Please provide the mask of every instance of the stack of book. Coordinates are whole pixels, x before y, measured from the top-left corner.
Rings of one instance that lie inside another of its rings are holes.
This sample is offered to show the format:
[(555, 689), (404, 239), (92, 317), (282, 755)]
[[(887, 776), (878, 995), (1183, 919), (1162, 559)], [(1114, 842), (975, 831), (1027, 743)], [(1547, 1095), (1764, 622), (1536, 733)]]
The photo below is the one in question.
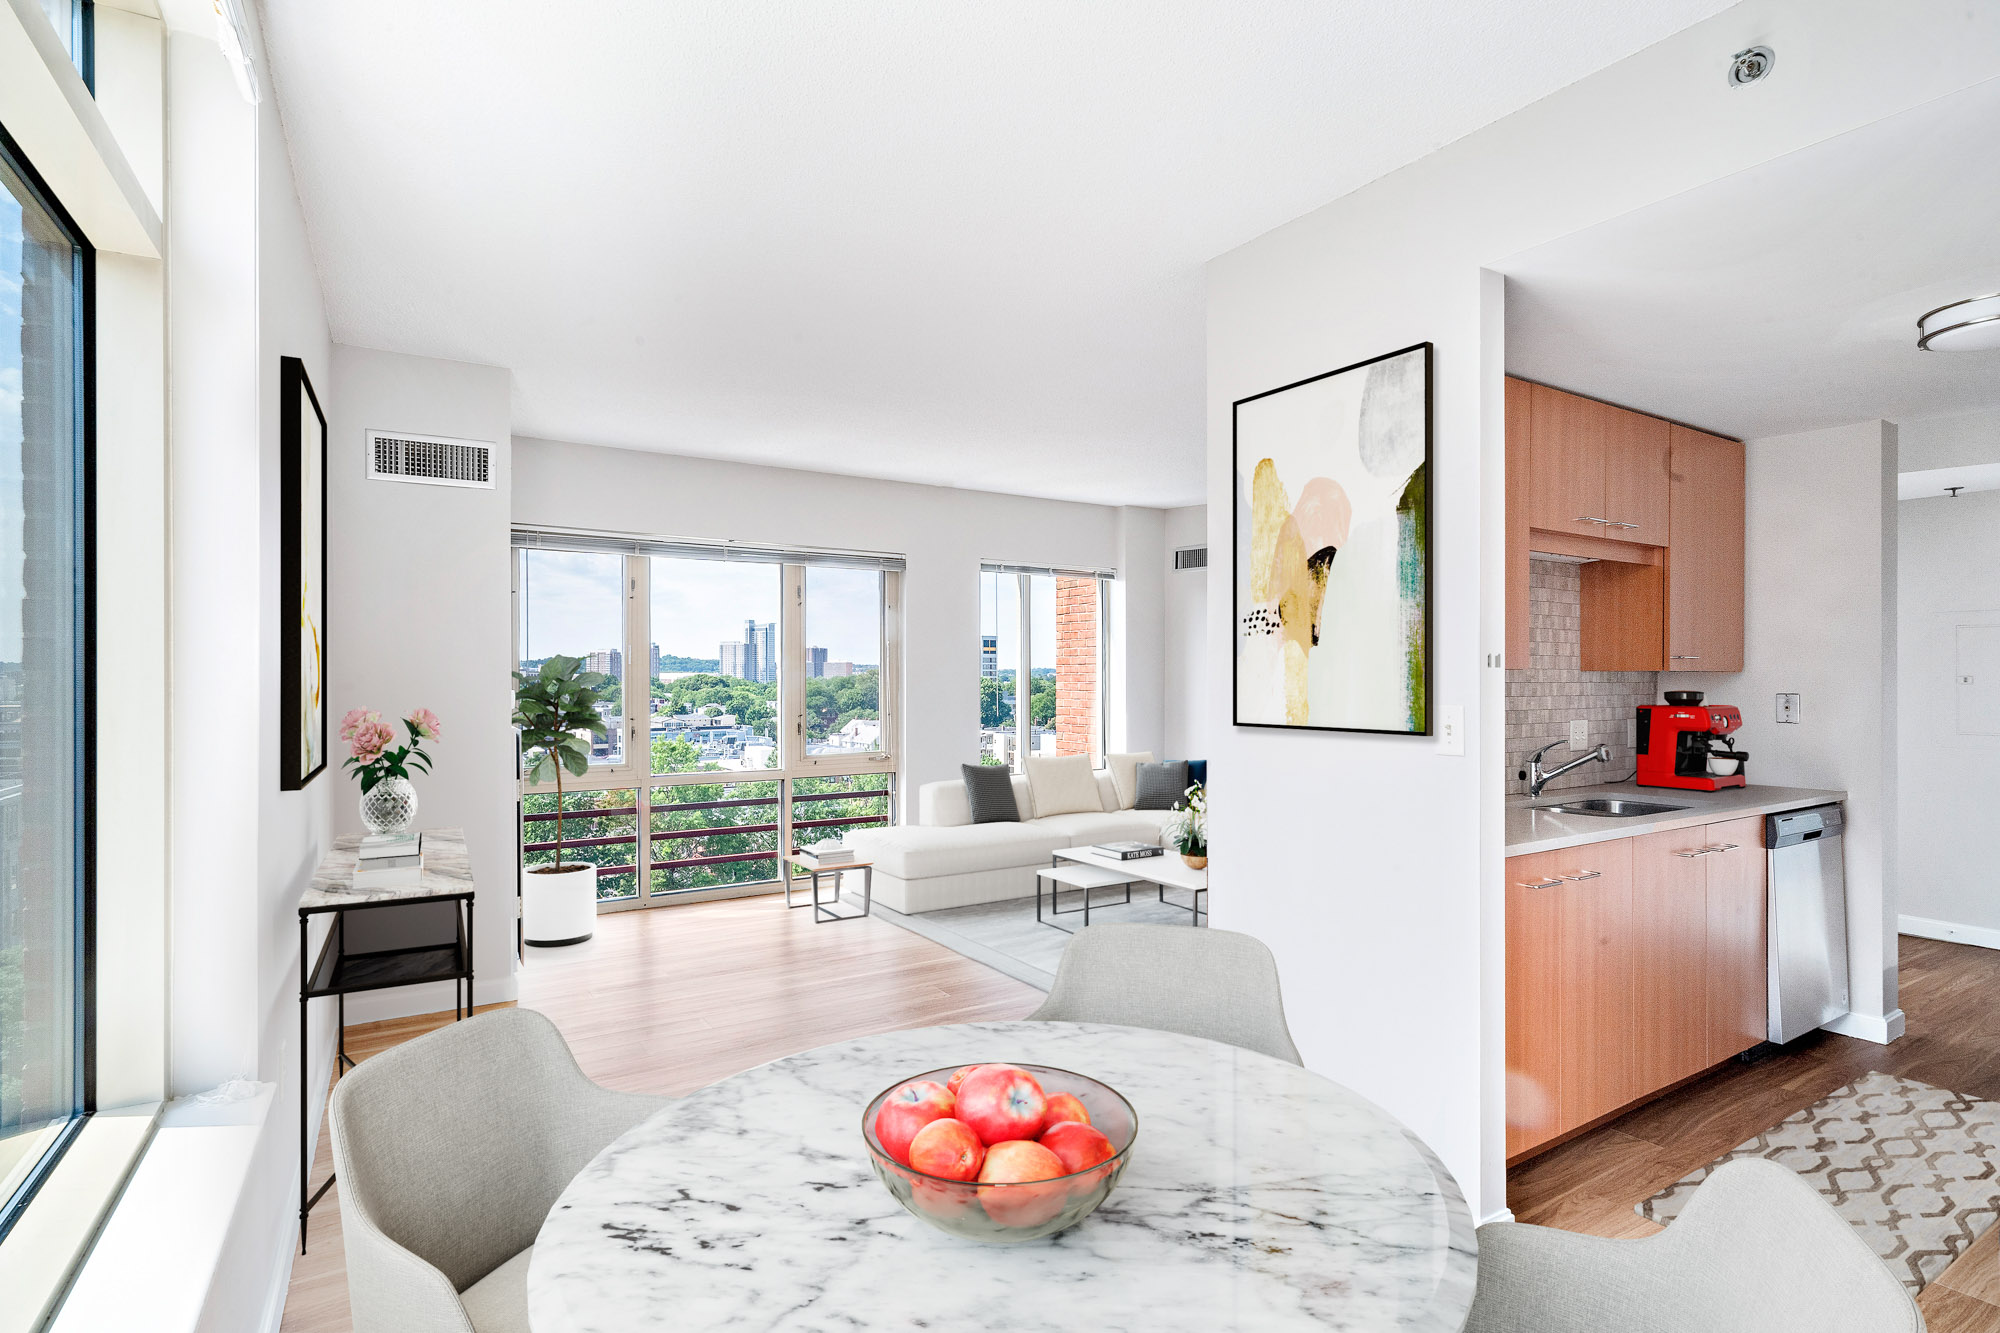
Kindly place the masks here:
[(854, 850), (837, 842), (828, 842), (801, 849), (796, 853), (798, 861), (808, 869), (830, 869), (852, 864), (857, 860)]
[(1092, 845), (1090, 849), (1119, 860), (1133, 860), (1161, 856), (1165, 850), (1162, 846), (1132, 841), (1122, 841)]
[(353, 882), (356, 889), (378, 889), (416, 887), (422, 882), (421, 838), (416, 834), (372, 835), (363, 838), (358, 853)]

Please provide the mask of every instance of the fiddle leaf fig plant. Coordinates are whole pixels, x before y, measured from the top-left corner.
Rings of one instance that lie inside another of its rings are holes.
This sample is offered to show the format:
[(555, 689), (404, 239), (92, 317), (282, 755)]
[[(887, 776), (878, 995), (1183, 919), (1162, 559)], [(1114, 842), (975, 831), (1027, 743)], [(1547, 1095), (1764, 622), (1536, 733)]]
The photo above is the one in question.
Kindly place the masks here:
[(583, 659), (558, 655), (546, 659), (534, 675), (513, 672), (516, 694), (512, 722), (517, 728), (527, 781), (537, 786), (553, 780), (556, 790), (555, 872), (562, 870), (563, 773), (580, 778), (588, 772), (591, 737), (607, 737), (608, 728), (597, 708), (610, 678), (603, 673), (580, 670)]

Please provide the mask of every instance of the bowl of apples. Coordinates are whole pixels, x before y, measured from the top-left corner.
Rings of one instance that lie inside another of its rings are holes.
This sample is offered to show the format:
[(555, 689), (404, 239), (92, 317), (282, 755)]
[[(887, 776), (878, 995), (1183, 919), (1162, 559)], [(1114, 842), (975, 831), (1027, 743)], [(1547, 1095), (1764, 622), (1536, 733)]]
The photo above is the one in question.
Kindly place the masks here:
[(1080, 1222), (1104, 1201), (1124, 1171), (1137, 1133), (1137, 1115), (1129, 1102), (1112, 1088), (1080, 1074), (1040, 1065), (989, 1064), (948, 1067), (916, 1075), (873, 1097), (863, 1114), (863, 1134), (877, 1176), (908, 1212), (953, 1235), (992, 1243), (1020, 1243), (1050, 1236)]

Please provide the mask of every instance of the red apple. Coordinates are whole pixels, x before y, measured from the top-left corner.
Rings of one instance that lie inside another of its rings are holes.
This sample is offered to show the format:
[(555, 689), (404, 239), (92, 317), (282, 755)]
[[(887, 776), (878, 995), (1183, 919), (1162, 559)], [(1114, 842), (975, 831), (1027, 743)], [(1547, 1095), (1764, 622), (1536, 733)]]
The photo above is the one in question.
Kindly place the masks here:
[(930, 1081), (912, 1081), (893, 1090), (880, 1106), (874, 1125), (875, 1136), (892, 1160), (908, 1166), (910, 1145), (916, 1133), (930, 1123), (954, 1115), (955, 1099), (946, 1086)]
[(1051, 1127), (1062, 1122), (1075, 1122), (1087, 1125), (1092, 1123), (1087, 1109), (1081, 1101), (1071, 1093), (1055, 1093), (1048, 1097), (1045, 1125)]
[(1007, 1066), (986, 1066), (972, 1072), (961, 1082), (955, 1116), (970, 1126), (988, 1147), (1011, 1140), (1031, 1140), (1039, 1134), (1047, 1114), (1047, 1100), (1038, 1082), (1026, 1072)]
[(1002, 1226), (1027, 1227), (1050, 1221), (1062, 1211), (1069, 1193), (1058, 1178), (1066, 1173), (1056, 1153), (1038, 1143), (1019, 1140), (998, 1142), (988, 1147), (980, 1175), (979, 1201), (991, 1219)]
[(1085, 1172), (1116, 1156), (1116, 1149), (1107, 1136), (1088, 1124), (1067, 1121), (1050, 1126), (1039, 1138), (1040, 1145), (1049, 1149), (1061, 1162), (1067, 1175)]
[[(963, 1080), (972, 1073), (980, 1069), (989, 1067), (985, 1065), (975, 1064), (961, 1067), (953, 1073), (948, 1083), (948, 1088), (955, 1096), (958, 1092)], [(1013, 1066), (997, 1066), (997, 1067), (1009, 1068)]]
[(978, 1178), (987, 1151), (973, 1130), (960, 1120), (948, 1117), (931, 1121), (920, 1128), (908, 1145), (908, 1165), (916, 1171), (954, 1181), (971, 1181)]

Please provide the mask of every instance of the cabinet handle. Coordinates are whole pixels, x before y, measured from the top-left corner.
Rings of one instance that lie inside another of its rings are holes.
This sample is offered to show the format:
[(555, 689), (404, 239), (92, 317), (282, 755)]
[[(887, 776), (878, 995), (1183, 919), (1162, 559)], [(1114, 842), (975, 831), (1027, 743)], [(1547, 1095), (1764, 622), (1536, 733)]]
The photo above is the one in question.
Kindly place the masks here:
[(1561, 878), (1557, 878), (1535, 883), (1520, 882), (1517, 886), (1524, 889), (1544, 889), (1560, 887), (1562, 882)]
[(1701, 660), (1699, 655), (1672, 655), (1671, 660), (1681, 661), (1688, 660)]
[(1608, 520), (1604, 520), (1608, 525), (1630, 530), (1639, 528), (1641, 525), (1634, 523)]
[(1724, 852), (1739, 849), (1740, 844), (1722, 844), (1708, 850), (1717, 852)]
[(1561, 876), (1561, 879), (1572, 882), (1577, 882), (1599, 878), (1603, 872), (1593, 871), (1573, 875)]
[(1678, 852), (1673, 855), (1683, 859), (1692, 859), (1700, 856), (1706, 854), (1706, 849), (1697, 849), (1699, 850)]
[(1571, 521), (1595, 523), (1610, 526), (1612, 521), (1601, 517), (1585, 516), (1578, 516)]

